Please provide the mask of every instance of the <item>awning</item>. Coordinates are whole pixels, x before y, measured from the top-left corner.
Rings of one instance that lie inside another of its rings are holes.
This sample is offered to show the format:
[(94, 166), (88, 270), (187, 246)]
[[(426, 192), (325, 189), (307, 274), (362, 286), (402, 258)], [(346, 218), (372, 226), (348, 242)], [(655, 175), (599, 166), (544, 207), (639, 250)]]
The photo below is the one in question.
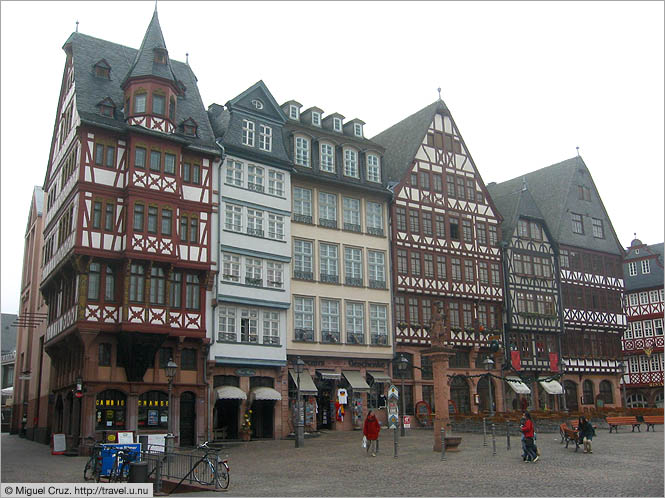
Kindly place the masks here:
[(367, 392), (371, 389), (362, 376), (359, 371), (343, 371), (342, 373), (349, 383), (351, 387), (354, 392)]
[(530, 388), (517, 377), (515, 376), (506, 376), (506, 381), (509, 386), (518, 394), (530, 394), (531, 392)]
[(13, 395), (13, 386), (9, 386), (11, 387), (7, 387), (1, 390), (1, 394), (7, 396), (9, 396)]
[(390, 383), (392, 382), (392, 378), (388, 375), (382, 372), (376, 372), (368, 371), (367, 373), (373, 378), (375, 382), (384, 383)]
[(327, 380), (341, 380), (341, 373), (333, 372), (335, 371), (323, 370), (317, 370), (317, 372), (321, 377), (322, 379)]
[[(306, 395), (317, 395), (318, 391), (308, 371), (304, 370), (300, 375), (300, 390), (301, 394)], [(297, 386), (298, 379), (298, 375), (292, 368), (289, 371), (291, 377)]]
[(217, 399), (233, 399), (246, 400), (247, 396), (245, 392), (239, 388), (234, 386), (230, 386), (221, 386), (216, 389)]
[(563, 387), (558, 381), (554, 380), (548, 381), (539, 381), (540, 384), (545, 390), (548, 394), (563, 394)]
[[(276, 390), (272, 388), (268, 387), (257, 387), (251, 390), (251, 394), (253, 394), (255, 400), (265, 400), (278, 401), (282, 399), (281, 394)], [(302, 382), (302, 374), (301, 376), (301, 384)]]

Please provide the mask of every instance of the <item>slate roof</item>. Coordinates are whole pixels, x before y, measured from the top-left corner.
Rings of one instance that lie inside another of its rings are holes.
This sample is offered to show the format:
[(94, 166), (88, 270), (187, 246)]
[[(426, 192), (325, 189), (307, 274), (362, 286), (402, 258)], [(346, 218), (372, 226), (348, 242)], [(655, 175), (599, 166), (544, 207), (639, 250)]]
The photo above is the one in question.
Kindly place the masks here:
[(406, 118), (375, 136), (371, 140), (380, 144), (386, 149), (383, 163), (383, 167), (386, 180), (400, 182), (413, 160), (437, 111), (442, 110), (449, 111), (443, 100), (438, 100)]
[[(66, 49), (70, 48), (73, 56), (77, 111), (83, 122), (112, 129), (121, 132), (137, 128), (126, 125), (123, 114), (120, 109), (116, 109), (114, 118), (100, 115), (97, 104), (107, 96), (120, 105), (124, 103), (123, 79), (133, 70), (133, 75), (146, 71), (142, 58), (137, 58), (138, 50), (80, 33), (72, 33), (63, 46)], [(179, 128), (175, 134), (167, 135), (154, 131), (157, 136), (172, 138), (192, 147), (218, 155), (220, 150), (215, 144), (212, 129), (208, 120), (207, 114), (197, 87), (197, 79), (188, 64), (168, 59), (170, 64), (157, 66), (172, 68), (174, 78), (185, 86), (184, 94), (177, 97), (175, 124), (179, 124), (191, 116), (198, 125), (198, 137), (186, 137)], [(100, 59), (105, 59), (111, 67), (110, 79), (96, 77), (93, 68)], [(144, 40), (144, 44), (156, 37), (154, 24), (156, 13)], [(150, 133), (147, 129), (143, 132)]]
[[(619, 241), (588, 169), (581, 157), (578, 156), (489, 187), (493, 199), (515, 194), (521, 190), (524, 180), (556, 242), (567, 245), (623, 256), (623, 249)], [(572, 231), (571, 213), (583, 214), (584, 234), (577, 234)], [(593, 237), (591, 217), (603, 220), (605, 239)], [(584, 184), (592, 190), (591, 201), (578, 200), (577, 184)]]
[(502, 235), (502, 241), (509, 242), (513, 234), (518, 221), (521, 216), (540, 221), (545, 224), (545, 218), (542, 214), (530, 191), (526, 188), (521, 188), (517, 191), (505, 194), (500, 196), (496, 195), (493, 188), (497, 184), (491, 184), (486, 187), (497, 209), (503, 218), (501, 225)]
[[(657, 243), (659, 244), (647, 245), (631, 246), (628, 250), (623, 266), (624, 279), (626, 291), (633, 291), (657, 287), (663, 288), (664, 282), (664, 243)], [(645, 255), (656, 255), (656, 258), (650, 259), (650, 273), (644, 275), (641, 270), (641, 265), (638, 261), (637, 268), (637, 275), (630, 276), (628, 270), (628, 262), (637, 259), (643, 259)], [(640, 249), (639, 254), (635, 254), (636, 247)]]

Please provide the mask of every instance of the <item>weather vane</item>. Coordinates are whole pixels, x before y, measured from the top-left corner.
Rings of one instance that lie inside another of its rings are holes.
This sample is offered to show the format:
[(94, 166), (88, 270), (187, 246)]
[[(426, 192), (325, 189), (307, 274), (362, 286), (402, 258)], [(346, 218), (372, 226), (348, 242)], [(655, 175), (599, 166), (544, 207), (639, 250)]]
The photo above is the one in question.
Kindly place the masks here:
[(438, 97), (440, 101), (441, 99), (441, 88), (439, 88), (441, 87), (437, 88), (438, 93)]

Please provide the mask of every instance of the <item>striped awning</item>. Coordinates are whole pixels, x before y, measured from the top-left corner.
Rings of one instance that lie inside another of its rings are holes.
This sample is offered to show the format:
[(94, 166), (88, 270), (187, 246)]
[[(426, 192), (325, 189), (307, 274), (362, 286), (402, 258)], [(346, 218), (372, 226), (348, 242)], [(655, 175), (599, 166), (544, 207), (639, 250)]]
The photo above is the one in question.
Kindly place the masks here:
[[(308, 371), (304, 370), (300, 375), (300, 390), (301, 394), (306, 395), (317, 395), (318, 391)], [(298, 375), (293, 369), (289, 369), (289, 373), (293, 381), (297, 386), (298, 380)]]
[(363, 377), (359, 371), (343, 371), (342, 373), (350, 385), (352, 390), (355, 392), (367, 392), (370, 390), (370, 386), (368, 385)]
[(317, 370), (317, 372), (323, 380), (341, 380), (341, 373), (338, 373), (334, 371), (324, 370)]
[(384, 383), (391, 383), (392, 379), (390, 375), (388, 375), (383, 372), (378, 372), (368, 371), (367, 373), (373, 378), (375, 382)]
[(237, 387), (228, 385), (216, 388), (217, 399), (234, 399), (245, 400), (247, 399), (247, 395), (244, 391)]
[(539, 381), (540, 384), (545, 390), (548, 394), (563, 394), (563, 387), (558, 381), (554, 380), (548, 381)]
[(272, 388), (268, 387), (255, 387), (251, 392), (255, 400), (259, 400), (278, 401), (282, 399), (281, 394), (276, 390)]
[(506, 376), (506, 381), (509, 386), (518, 394), (530, 394), (531, 392), (530, 388), (517, 377), (515, 376)]

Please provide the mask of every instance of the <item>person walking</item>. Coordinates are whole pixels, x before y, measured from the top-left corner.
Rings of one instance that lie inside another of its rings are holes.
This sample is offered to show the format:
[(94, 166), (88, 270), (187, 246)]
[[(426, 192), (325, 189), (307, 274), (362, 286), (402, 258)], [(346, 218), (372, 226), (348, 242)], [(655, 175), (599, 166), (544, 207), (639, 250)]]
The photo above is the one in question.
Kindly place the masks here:
[[(521, 436), (522, 458), (525, 463), (528, 455), (527, 450), (526, 443), (526, 439), (524, 434), (522, 431)], [(526, 419), (524, 416), (520, 419), (519, 424), (520, 424), (520, 428), (521, 430), (526, 421)]]
[(595, 430), (589, 421), (584, 417), (580, 418), (579, 428), (580, 438), (584, 445), (584, 453), (592, 453), (592, 439), (595, 434)]
[(539, 458), (537, 452), (534, 442), (534, 433), (535, 429), (530, 413), (527, 411), (524, 412), (525, 423), (521, 426), (521, 430), (524, 435), (525, 439), (527, 458), (525, 461), (526, 462), (530, 461), (537, 462)]
[(380, 425), (374, 413), (370, 410), (365, 420), (363, 428), (363, 435), (368, 439), (367, 450), (368, 455), (373, 444), (373, 449), (371, 453), (374, 458), (378, 449), (378, 440), (380, 429)]

